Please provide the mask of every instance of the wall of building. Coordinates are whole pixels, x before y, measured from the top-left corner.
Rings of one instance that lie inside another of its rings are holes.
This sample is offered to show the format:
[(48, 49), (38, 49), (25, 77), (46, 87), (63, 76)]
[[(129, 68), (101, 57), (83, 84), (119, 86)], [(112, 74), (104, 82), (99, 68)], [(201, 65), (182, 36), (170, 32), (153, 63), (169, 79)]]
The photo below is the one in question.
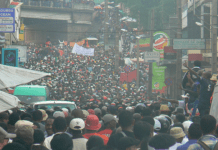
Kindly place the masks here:
[[(49, 36), (53, 44), (54, 43), (58, 43), (59, 40), (63, 41), (73, 41), (78, 40), (87, 36), (90, 36), (88, 32), (91, 27), (93, 18), (93, 12), (95, 11), (87, 10), (67, 10), (52, 8), (46, 8), (34, 7), (32, 11), (31, 11), (30, 7), (33, 7), (31, 6), (24, 6), (23, 8), (22, 6), (21, 16), (23, 20), (25, 27), (25, 42), (30, 43), (45, 43), (47, 37)], [(60, 17), (63, 16), (65, 17)]]

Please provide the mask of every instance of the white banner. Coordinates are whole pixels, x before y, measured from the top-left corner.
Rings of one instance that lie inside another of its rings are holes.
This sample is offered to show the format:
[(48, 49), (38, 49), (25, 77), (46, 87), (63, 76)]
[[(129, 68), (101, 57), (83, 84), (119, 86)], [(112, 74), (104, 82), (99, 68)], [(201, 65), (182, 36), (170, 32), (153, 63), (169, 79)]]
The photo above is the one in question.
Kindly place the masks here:
[(78, 45), (78, 44), (75, 43), (74, 47), (73, 48), (72, 53), (75, 53), (79, 55), (90, 56), (94, 56), (94, 48), (90, 48), (88, 49)]
[(123, 53), (122, 52), (122, 42), (123, 41), (119, 40), (119, 52)]
[(131, 43), (130, 48), (130, 55), (132, 52), (133, 48), (135, 44), (133, 43)]
[(18, 85), (25, 84), (30, 82), (41, 78), (47, 76), (51, 76), (49, 75), (51, 74), (42, 72), (26, 69), (15, 67), (8, 66), (0, 64), (0, 89), (6, 89), (4, 88), (14, 87)]

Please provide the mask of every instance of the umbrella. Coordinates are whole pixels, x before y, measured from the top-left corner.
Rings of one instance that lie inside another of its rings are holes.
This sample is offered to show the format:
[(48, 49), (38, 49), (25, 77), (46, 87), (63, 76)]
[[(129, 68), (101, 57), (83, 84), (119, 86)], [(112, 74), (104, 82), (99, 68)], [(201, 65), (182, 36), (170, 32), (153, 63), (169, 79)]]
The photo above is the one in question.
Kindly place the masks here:
[(132, 63), (133, 65), (133, 63), (130, 58), (124, 58), (125, 64), (130, 66)]
[(93, 8), (95, 9), (104, 9), (99, 5), (98, 5)]
[[(92, 101), (94, 101), (94, 99), (90, 99), (90, 103)], [(100, 100), (95, 100), (98, 102), (100, 102)]]
[(110, 9), (112, 9), (115, 8), (109, 5), (108, 8)]
[(12, 95), (4, 92), (2, 91), (0, 91), (0, 112), (4, 112), (5, 111), (13, 108), (18, 107), (19, 103), (20, 100), (15, 96)]
[[(139, 57), (139, 62), (142, 63), (144, 63), (144, 59), (140, 58)], [(135, 59), (129, 59), (132, 60), (130, 61), (137, 62), (137, 58), (133, 58)]]
[(137, 22), (136, 19), (130, 18), (126, 19), (126, 22)]
[(16, 67), (8, 66), (0, 64), (0, 89), (6, 89), (4, 88), (14, 87), (18, 85), (25, 84), (30, 82), (41, 78), (46, 76), (50, 76), (52, 74), (36, 71), (35, 71), (27, 69), (20, 68)]

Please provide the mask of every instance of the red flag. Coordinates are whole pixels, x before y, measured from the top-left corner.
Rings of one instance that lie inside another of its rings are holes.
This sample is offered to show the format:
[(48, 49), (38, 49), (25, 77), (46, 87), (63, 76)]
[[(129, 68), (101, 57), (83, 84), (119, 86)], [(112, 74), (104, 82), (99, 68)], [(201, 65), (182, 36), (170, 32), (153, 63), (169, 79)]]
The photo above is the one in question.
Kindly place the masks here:
[(128, 74), (128, 82), (132, 82), (135, 78), (135, 82), (137, 79), (137, 69), (133, 71)]
[[(132, 82), (135, 78), (135, 82), (137, 79), (137, 70), (135, 70), (133, 71), (128, 73), (128, 82)], [(122, 82), (126, 81), (127, 83), (127, 73), (121, 73), (120, 76), (120, 82), (124, 83)]]
[(64, 51), (63, 50), (59, 50), (59, 53), (62, 57), (64, 53)]

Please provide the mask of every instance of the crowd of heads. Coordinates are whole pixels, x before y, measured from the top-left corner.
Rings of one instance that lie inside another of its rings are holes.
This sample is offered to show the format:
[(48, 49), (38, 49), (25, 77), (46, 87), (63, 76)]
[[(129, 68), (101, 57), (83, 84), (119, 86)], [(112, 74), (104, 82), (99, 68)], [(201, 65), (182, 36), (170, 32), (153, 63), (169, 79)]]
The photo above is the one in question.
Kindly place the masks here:
[[(61, 108), (57, 111), (44, 108), (36, 110), (30, 109), (27, 111), (22, 111), (18, 109), (15, 109), (0, 113), (0, 148), (3, 150), (37, 150), (39, 149), (44, 150), (48, 149), (57, 150), (69, 150), (73, 149), (96, 150), (100, 149), (121, 150), (125, 150), (141, 148), (141, 150), (160, 149), (171, 149), (176, 148), (180, 145), (184, 144), (189, 140), (197, 140), (205, 135), (217, 135), (216, 120), (213, 116), (206, 115), (200, 119), (193, 119), (190, 121), (183, 113), (177, 113), (175, 118), (173, 120), (159, 105), (159, 110), (153, 105), (137, 105), (132, 109), (128, 109), (128, 107), (118, 108), (114, 105), (83, 109), (78, 109), (70, 110), (66, 108)], [(117, 110), (110, 114), (110, 108)]]

